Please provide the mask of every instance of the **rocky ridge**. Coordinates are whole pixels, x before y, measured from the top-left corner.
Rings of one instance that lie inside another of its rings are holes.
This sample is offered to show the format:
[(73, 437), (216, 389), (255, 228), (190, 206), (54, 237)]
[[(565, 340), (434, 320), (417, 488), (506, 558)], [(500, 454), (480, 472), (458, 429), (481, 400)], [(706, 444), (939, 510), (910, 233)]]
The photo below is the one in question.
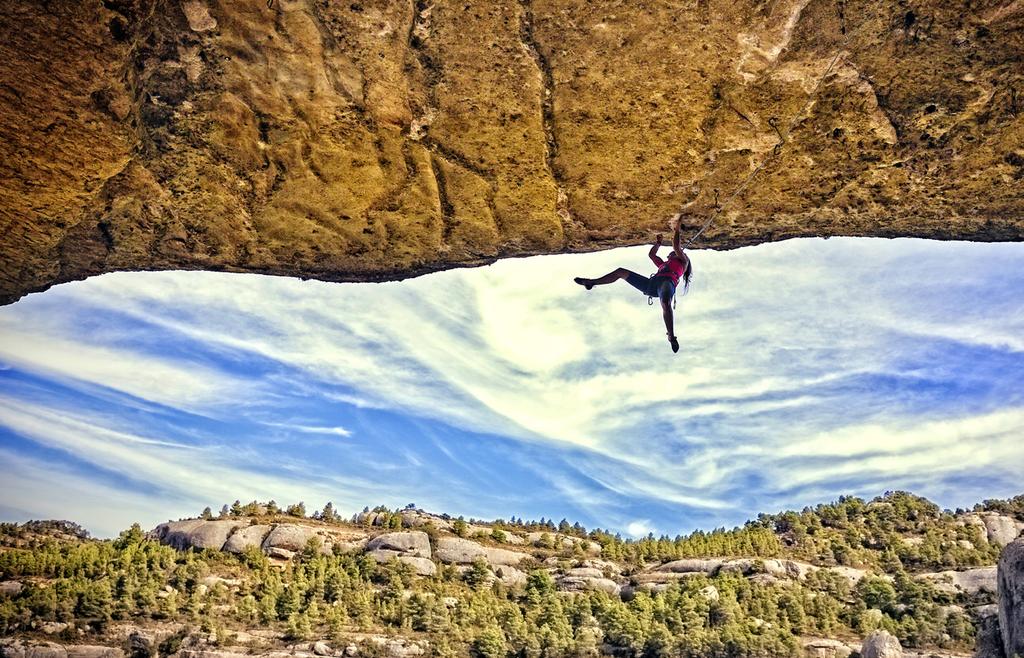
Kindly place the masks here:
[[(1024, 537), (1012, 540), (1007, 529), (1018, 530), (1024, 497), (1008, 501), (989, 501), (977, 508), (1001, 511), (945, 513), (923, 500), (898, 491), (870, 502), (848, 499), (802, 512), (767, 516), (741, 530), (669, 540), (642, 539), (629, 554), (605, 533), (549, 522), (468, 522), (415, 509), (364, 513), (344, 522), (329, 505), (309, 519), (300, 504), (282, 515), (274, 505), (238, 504), (218, 517), (160, 523), (147, 540), (137, 526), (113, 542), (96, 542), (66, 531), (74, 525), (3, 525), (0, 559), (0, 622), (10, 624), (11, 602), (42, 601), (40, 594), (61, 580), (34, 577), (41, 564), (26, 559), (26, 549), (45, 549), (44, 564), (59, 565), (63, 554), (73, 559), (62, 570), (89, 560), (110, 559), (103, 572), (124, 567), (153, 584), (149, 594), (137, 592), (151, 622), (175, 614), (180, 596), (252, 621), (254, 604), (275, 623), (288, 617), (289, 628), (238, 626), (228, 632), (209, 621), (201, 632), (172, 623), (133, 629), (128, 622), (108, 623), (77, 611), (69, 623), (42, 617), (17, 637), (0, 640), (0, 658), (148, 658), (160, 644), (160, 654), (183, 658), (236, 658), (256, 652), (264, 658), (332, 656), (390, 656), (410, 658), (443, 650), (446, 635), (388, 634), (348, 624), (343, 613), (340, 627), (319, 617), (320, 638), (301, 627), (308, 615), (333, 615), (337, 604), (354, 615), (368, 595), (380, 606), (407, 605), (420, 621), (469, 614), (486, 600), (526, 606), (552, 596), (579, 611), (619, 605), (621, 614), (657, 605), (678, 606), (677, 611), (707, 609), (707, 624), (720, 615), (735, 615), (740, 600), (758, 601), (734, 630), (751, 638), (789, 630), (790, 618), (771, 607), (799, 605), (810, 614), (820, 614), (817, 599), (826, 599), (863, 618), (844, 623), (838, 636), (801, 635), (786, 636), (809, 658), (848, 658), (852, 653), (879, 658), (962, 657), (941, 647), (962, 647), (973, 635), (977, 658), (1012, 657), (1023, 623), (1020, 583), (1024, 581)], [(791, 530), (835, 523), (839, 513), (847, 525), (818, 527), (828, 546), (832, 532), (868, 531), (857, 540), (875, 547), (858, 558), (861, 568), (835, 564), (831, 559), (797, 560), (785, 544), (796, 539)], [(929, 622), (955, 636), (931, 634), (923, 649), (910, 633), (911, 651), (878, 627), (905, 634), (900, 620), (914, 610), (900, 600), (923, 606)], [(988, 564), (1001, 546), (1000, 564), (936, 571), (885, 566), (899, 550), (909, 565), (936, 546), (945, 551), (938, 564)], [(287, 594), (298, 586), (317, 598), (299, 622)], [(665, 559), (672, 545), (709, 556), (706, 546), (724, 546), (725, 557)], [(471, 622), (473, 644), (502, 637)], [(781, 557), (734, 557), (742, 545)], [(594, 650), (616, 656), (625, 649), (618, 640)], [(615, 629), (615, 615), (601, 620), (602, 628)], [(241, 560), (215, 556), (216, 551), (240, 554)], [(144, 565), (156, 566), (156, 572), (142, 576)], [(975, 627), (972, 634), (956, 628), (965, 624)], [(859, 614), (853, 604), (859, 600), (867, 606)], [(89, 597), (90, 584), (75, 584)], [(4, 574), (23, 573), (26, 578), (4, 578)], [(585, 620), (578, 633), (598, 622)], [(780, 655), (795, 655), (779, 644)], [(763, 535), (770, 528), (778, 542)]]
[[(526, 584), (525, 564), (548, 569), (560, 589), (567, 591), (593, 590), (626, 595), (638, 590), (661, 591), (676, 582), (697, 576), (712, 577), (723, 574), (736, 574), (762, 583), (804, 579), (813, 572), (826, 571), (845, 579), (852, 587), (872, 572), (844, 565), (821, 566), (790, 559), (736, 558), (688, 558), (647, 565), (639, 571), (600, 557), (602, 546), (592, 541), (555, 532), (501, 533), (503, 546), (494, 546), (491, 526), (467, 524), (465, 530), (472, 538), (454, 536), (453, 520), (416, 509), (405, 509), (398, 516), (407, 529), (380, 533), (374, 526), (385, 522), (386, 515), (370, 512), (355, 516), (356, 527), (306, 522), (287, 522), (264, 523), (260, 517), (212, 520), (193, 519), (163, 523), (150, 533), (155, 539), (179, 549), (217, 549), (239, 554), (247, 550), (259, 550), (276, 560), (288, 560), (311, 546), (322, 553), (362, 551), (381, 564), (395, 559), (420, 576), (435, 576), (440, 563), (463, 570), (478, 561), (486, 565), (494, 577), (510, 587)], [(994, 595), (998, 589), (996, 566), (915, 574), (915, 578), (951, 595)], [(960, 523), (983, 531), (982, 537), (995, 546), (1003, 546), (1024, 530), (1024, 523), (1009, 516), (989, 512), (961, 514)], [(576, 557), (570, 560), (550, 555), (552, 550), (571, 550)]]
[(994, 241), (1024, 239), (1024, 115), (1021, 102), (1024, 11), (1015, 0), (886, 2), (811, 0), (651, 3), (581, 0), (401, 3), (378, 0), (332, 3), (201, 0), (15, 0), (0, 17), (0, 304), (64, 281), (116, 270), (207, 269), (357, 281), (389, 279), (520, 255), (593, 250), (645, 241), (679, 210), (689, 233), (719, 208), (750, 172), (764, 165), (757, 178), (726, 207), (698, 245), (725, 248), (799, 236), (870, 235)]

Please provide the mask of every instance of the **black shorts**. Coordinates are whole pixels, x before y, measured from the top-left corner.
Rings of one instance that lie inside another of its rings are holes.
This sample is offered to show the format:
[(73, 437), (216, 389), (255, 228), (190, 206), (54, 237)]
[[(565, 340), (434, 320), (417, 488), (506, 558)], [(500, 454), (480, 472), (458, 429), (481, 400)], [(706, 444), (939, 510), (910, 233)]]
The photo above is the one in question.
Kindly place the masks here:
[(656, 276), (648, 278), (631, 271), (625, 281), (648, 297), (656, 297), (661, 298), (666, 297), (670, 299), (675, 293), (676, 286), (668, 276)]

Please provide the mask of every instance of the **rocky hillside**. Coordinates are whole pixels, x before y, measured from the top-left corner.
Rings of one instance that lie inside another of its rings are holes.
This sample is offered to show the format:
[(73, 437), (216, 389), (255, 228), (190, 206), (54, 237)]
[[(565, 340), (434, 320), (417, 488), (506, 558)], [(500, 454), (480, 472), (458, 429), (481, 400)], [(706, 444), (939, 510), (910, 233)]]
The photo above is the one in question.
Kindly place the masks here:
[(44, 526), (2, 526), (0, 561), (0, 626), (11, 639), (0, 646), (2, 656), (13, 658), (120, 658), (124, 652), (195, 658), (228, 658), (237, 653), (311, 655), (481, 655), (752, 656), (828, 658), (979, 654), (979, 658), (994, 658), (1022, 636), (1022, 541), (1014, 543), (1024, 529), (1024, 496), (1010, 501), (988, 501), (971, 511), (944, 512), (924, 499), (897, 492), (869, 502), (851, 497), (800, 512), (763, 515), (741, 528), (633, 541), (565, 522), (467, 521), (414, 509), (369, 511), (341, 521), (330, 506), (308, 518), (299, 504), (282, 513), (273, 503), (225, 506), (221, 516), (165, 522), (146, 535), (135, 526), (113, 541), (92, 541)]
[(1024, 71), (1024, 10), (1019, 0), (838, 0), (623, 2), (619, 0), (327, 1), (317, 0), (13, 0), (0, 18), (0, 304), (59, 282), (117, 269), (219, 269), (345, 280), (378, 280), (518, 255), (585, 250), (642, 242), (680, 209), (689, 230), (722, 205), (750, 172), (764, 164), (755, 182), (731, 201), (700, 244), (729, 247), (795, 236), (862, 235), (1001, 240), (1024, 239)]

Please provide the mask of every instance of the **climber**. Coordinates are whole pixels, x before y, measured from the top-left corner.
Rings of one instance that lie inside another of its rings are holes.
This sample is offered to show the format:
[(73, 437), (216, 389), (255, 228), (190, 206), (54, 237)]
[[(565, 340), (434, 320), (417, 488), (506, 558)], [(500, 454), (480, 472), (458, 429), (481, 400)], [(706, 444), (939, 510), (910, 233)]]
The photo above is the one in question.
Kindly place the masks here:
[(672, 222), (674, 231), (672, 251), (666, 260), (661, 259), (656, 253), (662, 245), (662, 236), (659, 234), (649, 252), (649, 257), (660, 270), (649, 278), (623, 268), (619, 268), (601, 277), (594, 279), (579, 277), (574, 278), (575, 282), (589, 290), (594, 286), (609, 284), (619, 280), (624, 280), (650, 298), (659, 297), (669, 341), (673, 352), (679, 352), (679, 342), (674, 334), (673, 299), (680, 278), (684, 283), (684, 295), (688, 288), (692, 273), (692, 265), (688, 256), (684, 253), (680, 243), (680, 222), (678, 216)]

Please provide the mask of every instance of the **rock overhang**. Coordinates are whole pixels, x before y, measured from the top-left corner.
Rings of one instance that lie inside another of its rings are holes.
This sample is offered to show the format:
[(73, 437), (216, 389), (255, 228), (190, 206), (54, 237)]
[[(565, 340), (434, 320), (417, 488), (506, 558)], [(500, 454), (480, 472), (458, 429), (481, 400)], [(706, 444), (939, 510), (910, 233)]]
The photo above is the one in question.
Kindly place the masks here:
[[(1024, 239), (1024, 71), (1024, 12), (1019, 3), (991, 0), (967, 7), (947, 0), (921, 0), (909, 5), (809, 0), (712, 4), (700, 1), (652, 6), (577, 0), (497, 0), (486, 3), (365, 1), (356, 3), (135, 0), (37, 3), (21, 0), (0, 17), (0, 111), (0, 221), (0, 301), (9, 303), (29, 291), (107, 271), (145, 269), (202, 269), (277, 274), (337, 281), (385, 280), (521, 255), (583, 251), (643, 242), (679, 211), (689, 232), (720, 211), (697, 245), (728, 248), (799, 236), (857, 235), (994, 241)], [(751, 171), (764, 164), (749, 186), (721, 207)]]

